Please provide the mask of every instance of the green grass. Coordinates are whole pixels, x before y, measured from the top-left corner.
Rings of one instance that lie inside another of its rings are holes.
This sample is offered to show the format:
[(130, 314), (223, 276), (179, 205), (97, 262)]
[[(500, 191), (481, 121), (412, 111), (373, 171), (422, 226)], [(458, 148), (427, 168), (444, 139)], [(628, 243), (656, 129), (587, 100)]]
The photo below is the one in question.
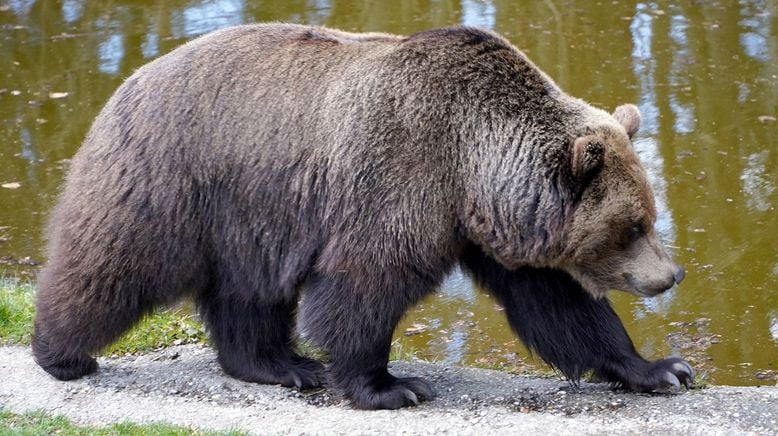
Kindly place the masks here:
[(694, 390), (698, 390), (705, 389), (709, 387), (708, 379), (708, 375), (707, 371), (702, 370), (698, 370), (695, 374), (693, 379), (690, 385), (689, 389)]
[(430, 363), (435, 363), (437, 359), (422, 355), (421, 351), (410, 345), (402, 340), (404, 338), (396, 338), (391, 344), (389, 359), (390, 360), (419, 361)]
[[(141, 353), (169, 346), (190, 343), (205, 343), (206, 338), (202, 324), (184, 307), (156, 312), (148, 316), (133, 329), (103, 351), (104, 355)], [(0, 279), (0, 344), (30, 344), (35, 308), (35, 288), (32, 284), (10, 279)]]
[(207, 342), (205, 333), (202, 324), (192, 315), (181, 309), (159, 311), (146, 317), (141, 323), (126, 334), (117, 342), (108, 347), (103, 353), (107, 355), (115, 354), (142, 353), (165, 347), (190, 343), (203, 343)]
[(31, 339), (33, 319), (34, 317), (34, 287), (30, 284), (4, 279), (0, 279), (0, 343), (23, 344), (29, 343)]
[(18, 414), (0, 410), (0, 435), (50, 435), (54, 434), (67, 436), (106, 435), (152, 435), (167, 436), (190, 435), (239, 435), (243, 433), (233, 431), (227, 432), (208, 432), (196, 429), (160, 423), (146, 424), (120, 423), (102, 427), (84, 426), (76, 425), (66, 418), (59, 416), (52, 416), (42, 412), (37, 412)]

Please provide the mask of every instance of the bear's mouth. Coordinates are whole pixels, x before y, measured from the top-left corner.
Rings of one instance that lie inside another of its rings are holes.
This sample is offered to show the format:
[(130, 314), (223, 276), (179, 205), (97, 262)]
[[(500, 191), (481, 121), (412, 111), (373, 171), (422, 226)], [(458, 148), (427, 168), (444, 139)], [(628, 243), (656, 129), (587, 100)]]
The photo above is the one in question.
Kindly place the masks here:
[(626, 291), (640, 297), (645, 297), (649, 298), (654, 297), (665, 292), (673, 287), (672, 285), (668, 287), (659, 287), (651, 289), (640, 285), (633, 275), (629, 273), (624, 273), (623, 276), (629, 288)]

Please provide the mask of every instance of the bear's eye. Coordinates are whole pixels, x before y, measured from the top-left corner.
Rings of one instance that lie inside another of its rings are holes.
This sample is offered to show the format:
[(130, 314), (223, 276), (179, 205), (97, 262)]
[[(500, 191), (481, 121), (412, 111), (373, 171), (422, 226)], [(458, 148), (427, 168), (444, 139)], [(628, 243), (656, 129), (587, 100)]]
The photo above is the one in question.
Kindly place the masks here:
[(628, 235), (630, 239), (631, 241), (640, 237), (645, 233), (645, 229), (642, 223), (634, 223), (628, 230)]

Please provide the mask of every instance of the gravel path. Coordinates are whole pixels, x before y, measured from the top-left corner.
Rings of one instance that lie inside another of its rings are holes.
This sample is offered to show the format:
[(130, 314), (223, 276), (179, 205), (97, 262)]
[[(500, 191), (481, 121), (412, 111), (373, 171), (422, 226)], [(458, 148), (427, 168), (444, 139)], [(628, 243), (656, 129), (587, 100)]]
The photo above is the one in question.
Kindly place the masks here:
[(350, 409), (348, 404), (324, 390), (304, 392), (279, 387), (245, 383), (225, 376), (216, 363), (213, 351), (206, 346), (188, 345), (175, 347), (143, 356), (100, 359), (101, 370), (95, 375), (73, 382), (57, 382), (35, 365), (27, 347), (0, 347), (0, 407), (15, 412), (42, 410), (68, 417), (81, 424), (103, 424), (129, 420), (142, 423), (156, 421), (216, 430), (236, 429), (261, 434), (476, 434), (480, 435), (528, 433), (557, 434), (723, 434), (778, 434), (778, 387), (745, 388), (716, 387), (673, 396), (651, 396), (614, 392), (604, 385), (583, 383), (578, 391), (564, 381), (517, 376), (494, 371), (419, 363), (393, 362), (392, 371), (397, 374), (420, 375), (432, 381), (438, 392), (438, 399), (415, 408), (396, 411), (358, 411)]

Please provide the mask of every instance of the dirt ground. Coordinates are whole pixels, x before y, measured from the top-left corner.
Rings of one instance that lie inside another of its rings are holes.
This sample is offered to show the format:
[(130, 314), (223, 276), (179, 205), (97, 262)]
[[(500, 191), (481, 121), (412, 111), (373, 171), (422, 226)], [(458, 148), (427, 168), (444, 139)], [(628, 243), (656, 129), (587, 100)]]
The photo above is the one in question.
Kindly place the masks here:
[(614, 391), (606, 385), (583, 383), (578, 389), (561, 380), (528, 377), (487, 370), (422, 363), (392, 362), (391, 369), (396, 375), (420, 375), (433, 382), (439, 397), (418, 407), (394, 411), (359, 411), (351, 409), (346, 401), (325, 390), (303, 392), (281, 387), (245, 383), (225, 376), (217, 365), (213, 351), (203, 345), (184, 345), (141, 356), (100, 359), (101, 369), (94, 375), (72, 382), (57, 382), (35, 365), (27, 347), (0, 347), (0, 407), (17, 413), (39, 410), (65, 416), (80, 424), (104, 424), (125, 421), (144, 423), (158, 421), (213, 430), (240, 430), (260, 434), (579, 434), (778, 434), (778, 387), (714, 387), (673, 395), (641, 395)]

